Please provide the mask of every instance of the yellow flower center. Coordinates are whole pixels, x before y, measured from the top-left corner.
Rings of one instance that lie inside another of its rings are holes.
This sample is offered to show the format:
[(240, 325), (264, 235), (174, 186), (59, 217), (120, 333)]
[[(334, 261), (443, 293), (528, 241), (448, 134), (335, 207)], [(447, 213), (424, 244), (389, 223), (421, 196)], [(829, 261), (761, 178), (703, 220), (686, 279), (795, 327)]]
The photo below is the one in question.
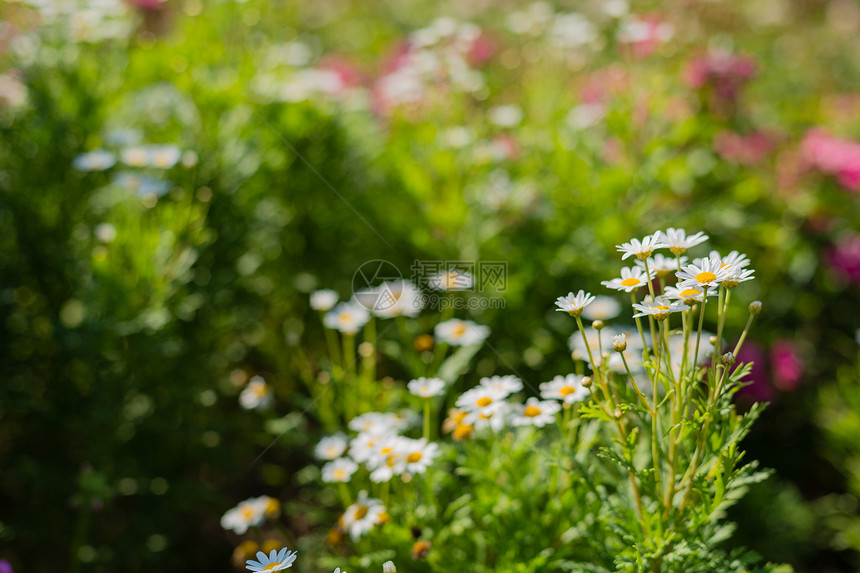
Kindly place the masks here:
[(385, 454), (391, 453), (392, 452), (392, 448), (391, 447), (387, 447), (380, 450), (380, 453)]
[(414, 453), (410, 453), (407, 457), (407, 462), (410, 463), (415, 463), (421, 460), (423, 456), (424, 455), (420, 452), (412, 452)]
[(537, 407), (532, 405), (528, 405), (524, 410), (524, 415), (528, 417), (536, 417), (542, 413), (541, 409)]
[(346, 476), (346, 472), (344, 470), (340, 469), (336, 469), (333, 473), (333, 477), (336, 479), (341, 479), (345, 477)]
[(153, 158), (153, 164), (157, 167), (164, 167), (172, 163), (172, 158), (170, 152), (157, 152)]
[(428, 393), (429, 391), (429, 387), (427, 386), (423, 386), (420, 388), (420, 392), (423, 393)]
[(679, 296), (684, 298), (693, 297), (698, 295), (702, 293), (701, 292), (695, 289), (690, 288), (692, 289), (686, 289), (680, 292), (679, 291)]
[(698, 282), (703, 284), (713, 282), (716, 278), (716, 274), (709, 272), (705, 271), (697, 274), (695, 278)]
[(282, 565), (282, 562), (275, 562), (267, 565), (263, 570), (264, 571), (270, 571), (275, 570), (275, 567)]
[(483, 408), (484, 407), (488, 406), (494, 401), (490, 398), (485, 396), (480, 398), (476, 401), (476, 405)]
[(621, 281), (621, 285), (626, 287), (635, 286), (639, 285), (641, 282), (640, 280), (636, 278), (631, 277)]
[(466, 326), (462, 323), (457, 325), (454, 329), (453, 334), (457, 337), (459, 337), (463, 335), (466, 331)]
[(657, 306), (653, 306), (652, 308), (656, 310), (669, 310), (669, 307), (667, 306), (659, 305)]
[(254, 516), (255, 512), (252, 506), (243, 506), (240, 510), (240, 514), (244, 519), (249, 520)]
[(367, 507), (363, 505), (359, 505), (359, 506), (355, 511), (355, 519), (358, 520), (363, 519), (368, 513), (368, 509)]
[(559, 392), (562, 396), (566, 396), (575, 392), (575, 388), (571, 386), (565, 385), (559, 391)]

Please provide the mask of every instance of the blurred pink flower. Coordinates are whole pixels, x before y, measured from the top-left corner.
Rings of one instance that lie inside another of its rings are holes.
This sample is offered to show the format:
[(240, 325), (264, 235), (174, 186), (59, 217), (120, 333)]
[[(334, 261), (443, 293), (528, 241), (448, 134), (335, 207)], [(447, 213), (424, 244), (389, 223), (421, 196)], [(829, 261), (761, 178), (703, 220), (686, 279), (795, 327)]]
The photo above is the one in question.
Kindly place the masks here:
[(770, 356), (773, 374), (774, 385), (780, 390), (789, 392), (796, 389), (802, 378), (804, 371), (804, 365), (794, 343), (788, 340), (779, 340), (771, 346)]
[(741, 165), (753, 165), (759, 163), (766, 158), (773, 148), (773, 142), (769, 136), (760, 132), (754, 132), (745, 135), (726, 130), (720, 132), (715, 136), (713, 144), (716, 152), (725, 159)]
[(8, 561), (4, 559), (5, 560), (0, 560), (0, 573), (14, 573), (13, 569), (11, 565)]
[(811, 129), (805, 136), (801, 144), (801, 155), (806, 163), (824, 173), (835, 176), (840, 185), (852, 191), (860, 191), (860, 142), (834, 137), (819, 129)]
[(498, 49), (498, 41), (483, 30), (473, 41), (467, 54), (466, 59), (470, 66), (475, 67), (479, 67), (487, 62), (494, 56)]
[(622, 25), (617, 33), (619, 42), (630, 45), (634, 57), (641, 59), (648, 57), (661, 45), (669, 41), (674, 34), (674, 26), (660, 15), (651, 14), (643, 16), (633, 17)]
[(688, 87), (695, 89), (711, 88), (718, 99), (730, 102), (736, 100), (743, 85), (757, 74), (757, 70), (755, 62), (751, 57), (720, 52), (712, 52), (691, 60), (684, 69), (683, 78)]
[(838, 273), (856, 284), (860, 284), (860, 234), (854, 233), (841, 235), (830, 249), (825, 258), (831, 267)]

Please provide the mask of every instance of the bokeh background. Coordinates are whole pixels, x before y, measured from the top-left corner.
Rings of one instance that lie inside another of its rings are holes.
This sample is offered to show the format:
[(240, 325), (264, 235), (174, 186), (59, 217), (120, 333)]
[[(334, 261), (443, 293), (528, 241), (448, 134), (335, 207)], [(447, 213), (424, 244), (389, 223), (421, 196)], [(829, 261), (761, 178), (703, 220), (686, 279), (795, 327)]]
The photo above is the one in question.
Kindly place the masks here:
[[(708, 233), (711, 248), (748, 253), (757, 278), (737, 296), (765, 303), (746, 354), (757, 365), (742, 400), (771, 402), (744, 447), (774, 473), (731, 511), (738, 528), (730, 541), (802, 571), (855, 571), (860, 547), (860, 330), (860, 3), (853, 0), (499, 1), (413, 1), (17, 0), (0, 4), (0, 536), (0, 555), (18, 571), (230, 571), (235, 539), (219, 527), (219, 517), (239, 500), (266, 492), (281, 499), (291, 532), (315, 532), (314, 494), (302, 474), (320, 430), (298, 375), (304, 356), (322, 350), (325, 341), (307, 293), (326, 286), (348, 297), (354, 272), (365, 261), (384, 258), (408, 274), (414, 260), (507, 261), (505, 308), (460, 313), (492, 328), (491, 344), (479, 352), (472, 377), (513, 371), (537, 383), (569, 370), (570, 322), (552, 311), (554, 297), (581, 288), (597, 293), (619, 265), (612, 245), (671, 226)], [(240, 387), (255, 374), (275, 387), (277, 416), (268, 421), (238, 405)], [(740, 332), (747, 317), (738, 304), (726, 331)], [(382, 373), (400, 381), (404, 373), (392, 364)]]

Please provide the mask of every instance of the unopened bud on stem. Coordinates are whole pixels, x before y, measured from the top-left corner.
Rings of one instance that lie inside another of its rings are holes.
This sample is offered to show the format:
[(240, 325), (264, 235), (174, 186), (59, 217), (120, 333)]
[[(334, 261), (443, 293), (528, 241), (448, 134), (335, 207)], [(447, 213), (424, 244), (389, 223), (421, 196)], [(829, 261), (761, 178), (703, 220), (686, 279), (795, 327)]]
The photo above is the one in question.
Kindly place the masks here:
[(749, 313), (754, 316), (759, 315), (762, 309), (762, 305), (761, 301), (752, 301), (749, 306)]

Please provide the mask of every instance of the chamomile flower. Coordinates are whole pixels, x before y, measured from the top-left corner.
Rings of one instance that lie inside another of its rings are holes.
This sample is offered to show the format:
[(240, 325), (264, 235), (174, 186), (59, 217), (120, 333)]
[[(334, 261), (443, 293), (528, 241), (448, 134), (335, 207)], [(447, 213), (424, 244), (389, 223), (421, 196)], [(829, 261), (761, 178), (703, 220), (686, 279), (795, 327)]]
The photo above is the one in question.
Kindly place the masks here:
[(573, 374), (569, 374), (565, 376), (558, 375), (554, 377), (552, 381), (540, 384), (541, 397), (547, 400), (559, 400), (566, 404), (572, 404), (583, 400), (590, 395), (590, 390), (582, 386), (582, 377)]
[(657, 320), (663, 320), (669, 317), (670, 313), (679, 312), (687, 309), (682, 303), (671, 301), (667, 298), (663, 296), (658, 296), (652, 301), (650, 296), (645, 298), (641, 303), (633, 303), (634, 309), (640, 312), (632, 316), (635, 318), (650, 316)]
[(358, 465), (352, 460), (348, 458), (338, 458), (324, 465), (322, 469), (322, 481), (326, 483), (345, 482), (349, 482), (350, 478), (358, 469)]
[(698, 265), (695, 263), (688, 265), (676, 274), (679, 280), (679, 288), (693, 287), (708, 288), (716, 288), (724, 279), (728, 277), (731, 271), (729, 267), (722, 267), (718, 259), (702, 259)]
[[(666, 277), (678, 270), (678, 259), (671, 257), (667, 257), (659, 253), (657, 253), (647, 260), (649, 270), (656, 272), (658, 276)], [(687, 262), (687, 257), (683, 256), (679, 258), (682, 268)], [(640, 260), (636, 260), (635, 264), (640, 267), (645, 268), (645, 262)]]
[(510, 374), (505, 376), (495, 376), (482, 378), (479, 383), (481, 387), (498, 393), (501, 398), (504, 398), (523, 389), (523, 382), (517, 377)]
[(243, 534), (251, 527), (260, 525), (264, 522), (265, 516), (265, 507), (260, 504), (256, 498), (251, 498), (240, 503), (235, 507), (226, 512), (221, 518), (220, 523), (223, 529), (232, 531), (239, 535)]
[(392, 561), (388, 561), (383, 564), (383, 573), (397, 573), (396, 567)]
[(444, 291), (459, 291), (468, 290), (472, 288), (474, 284), (474, 276), (468, 272), (457, 270), (450, 270), (431, 276), (428, 280), (428, 285), (434, 289)]
[(76, 156), (73, 162), (73, 167), (80, 171), (103, 171), (115, 165), (116, 161), (116, 156), (112, 153), (102, 149), (98, 149), (93, 151)]
[(666, 245), (662, 242), (660, 237), (661, 233), (657, 232), (652, 235), (648, 235), (641, 240), (634, 238), (630, 242), (616, 245), (617, 251), (624, 253), (621, 260), (624, 260), (631, 256), (634, 256), (641, 260), (647, 259), (652, 253), (654, 249), (666, 247)]
[(582, 316), (589, 320), (607, 320), (616, 317), (621, 311), (621, 304), (613, 297), (598, 295), (594, 299), (583, 311)]
[(652, 270), (648, 275), (641, 267), (634, 266), (629, 268), (621, 268), (621, 278), (615, 278), (609, 281), (603, 281), (601, 284), (609, 288), (627, 292), (631, 292), (643, 286), (647, 286), (648, 282), (656, 276), (656, 272)]
[(455, 406), (471, 413), (490, 414), (501, 404), (506, 396), (502, 391), (482, 386), (476, 386), (460, 395), (456, 402)]
[(321, 289), (310, 294), (310, 305), (312, 309), (323, 312), (326, 312), (332, 309), (339, 299), (338, 293), (333, 290), (327, 289)]
[(149, 148), (149, 161), (152, 166), (161, 169), (169, 169), (175, 166), (180, 160), (182, 153), (178, 147), (171, 145), (161, 145), (157, 146), (153, 146)]
[(510, 411), (512, 407), (509, 403), (502, 400), (496, 402), (493, 407), (471, 412), (467, 414), (464, 423), (473, 427), (477, 431), (489, 428), (495, 432), (499, 432), (506, 427)]
[[(696, 302), (702, 302), (704, 293), (703, 290), (695, 286), (683, 287), (669, 286), (665, 288), (665, 296), (669, 298), (682, 302), (689, 306), (693, 306)], [(714, 291), (709, 291), (708, 296), (712, 295)]]
[(555, 304), (559, 307), (557, 311), (567, 312), (572, 316), (576, 317), (581, 316), (586, 306), (595, 300), (595, 297), (583, 290), (580, 290), (575, 296), (572, 291), (567, 295), (562, 297), (558, 297)]
[(356, 502), (348, 507), (345, 511), (342, 517), (343, 526), (348, 532), (353, 541), (356, 541), (378, 524), (384, 523), (388, 518), (381, 500), (374, 498), (369, 498), (366, 491), (361, 491)]
[(150, 148), (143, 146), (134, 146), (123, 149), (120, 153), (120, 160), (126, 165), (133, 167), (143, 167), (148, 165), (150, 161)]
[(350, 335), (354, 335), (369, 321), (370, 316), (367, 310), (362, 306), (356, 303), (350, 302), (345, 302), (339, 304), (323, 316), (325, 327), (338, 330), (344, 334)]
[(371, 453), (370, 457), (365, 463), (370, 473), (370, 480), (376, 483), (387, 482), (397, 475), (402, 475), (406, 470), (406, 442), (411, 440), (400, 436), (390, 435), (385, 437)]
[(405, 280), (384, 282), (376, 291), (377, 296), (372, 307), (373, 314), (382, 318), (390, 318), (400, 316), (415, 317), (420, 313), (424, 305), (424, 300), (421, 292), (412, 282)]
[(333, 460), (341, 456), (347, 449), (349, 443), (347, 437), (342, 434), (336, 434), (322, 438), (314, 449), (314, 454), (318, 459), (327, 460)]
[(280, 512), (280, 503), (276, 498), (264, 495), (255, 498), (251, 498), (246, 502), (257, 504), (258, 508), (262, 511), (265, 518), (272, 519), (277, 518)]
[(435, 336), (438, 340), (453, 346), (467, 346), (482, 343), (489, 335), (490, 331), (488, 327), (477, 324), (471, 321), (466, 321), (453, 319), (437, 324), (434, 330)]
[(706, 241), (709, 237), (703, 233), (699, 232), (688, 237), (684, 229), (669, 228), (664, 232), (659, 233), (661, 242), (665, 244), (674, 255), (683, 255), (687, 249)]
[(256, 555), (257, 560), (248, 560), (246, 563), (246, 568), (255, 573), (259, 572), (280, 571), (291, 567), (296, 558), (296, 551), (290, 551), (286, 548), (282, 548), (280, 551), (273, 549), (268, 556), (260, 550)]
[(350, 457), (357, 462), (361, 463), (365, 463), (378, 455), (380, 451), (388, 442), (390, 438), (394, 435), (391, 431), (377, 433), (367, 432), (362, 432), (350, 442), (349, 451)]
[(430, 442), (430, 443), (423, 439), (411, 440), (403, 443), (403, 453), (405, 456), (405, 472), (411, 474), (419, 474), (424, 473), (432, 462), (439, 454), (439, 448), (438, 444)]
[(739, 283), (754, 279), (754, 270), (730, 266), (730, 274), (723, 280), (722, 285), (729, 289), (736, 287)]
[(409, 392), (417, 396), (424, 398), (430, 398), (444, 394), (446, 383), (442, 380), (438, 378), (427, 378), (421, 377), (410, 381), (407, 385)]
[(534, 397), (530, 397), (525, 404), (516, 410), (512, 418), (512, 425), (517, 426), (524, 426), (528, 425), (542, 427), (555, 421), (555, 414), (562, 408), (557, 401), (541, 401)]
[(358, 416), (349, 421), (348, 427), (352, 430), (358, 432), (366, 432), (378, 434), (385, 434), (394, 432), (405, 429), (409, 426), (409, 420), (403, 416), (396, 413), (386, 412), (370, 412)]
[(271, 405), (273, 398), (272, 390), (262, 377), (258, 376), (254, 376), (250, 380), (239, 396), (240, 405), (246, 410), (255, 409), (264, 409)]

